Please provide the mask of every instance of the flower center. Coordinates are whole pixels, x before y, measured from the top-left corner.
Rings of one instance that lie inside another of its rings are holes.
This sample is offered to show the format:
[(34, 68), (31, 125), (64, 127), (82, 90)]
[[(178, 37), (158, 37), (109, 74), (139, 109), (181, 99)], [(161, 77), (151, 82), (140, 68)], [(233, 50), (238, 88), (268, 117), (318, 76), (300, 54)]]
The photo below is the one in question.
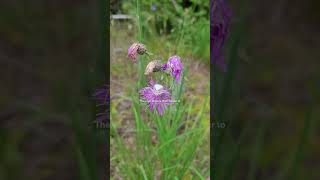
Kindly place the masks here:
[(163, 87), (163, 86), (159, 84), (155, 84), (154, 87), (155, 90), (158, 91), (162, 89)]

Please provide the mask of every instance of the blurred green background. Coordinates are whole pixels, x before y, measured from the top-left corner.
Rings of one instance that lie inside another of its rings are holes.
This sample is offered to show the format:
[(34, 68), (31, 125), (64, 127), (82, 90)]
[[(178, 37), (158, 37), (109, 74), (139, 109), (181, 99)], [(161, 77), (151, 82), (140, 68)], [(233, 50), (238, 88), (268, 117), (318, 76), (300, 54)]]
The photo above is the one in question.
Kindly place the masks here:
[[(94, 104), (91, 96), (95, 88), (103, 85), (106, 73), (96, 67), (99, 61), (101, 35), (100, 34), (100, 6), (107, 6), (96, 1), (38, 1), (34, 0), (22, 1), (0, 1), (1, 16), (0, 21), (0, 115), (0, 180), (31, 179), (39, 180), (72, 179), (101, 179), (106, 176), (107, 159), (106, 154), (106, 139), (103, 130), (96, 130), (92, 123), (95, 117)], [(106, 53), (103, 58), (106, 63)]]
[(217, 69), (214, 75), (215, 82), (215, 120), (225, 124), (226, 128), (215, 128), (216, 133), (212, 140), (215, 141), (213, 171), (215, 179), (310, 179), (315, 180), (320, 178), (319, 170), (320, 164), (319, 147), (319, 119), (320, 99), (319, 95), (320, 71), (319, 54), (318, 50), (320, 46), (319, 25), (319, 1), (304, 1), (233, 1), (228, 1), (233, 8), (232, 28), (225, 52), (228, 68), (227, 72), (223, 73)]

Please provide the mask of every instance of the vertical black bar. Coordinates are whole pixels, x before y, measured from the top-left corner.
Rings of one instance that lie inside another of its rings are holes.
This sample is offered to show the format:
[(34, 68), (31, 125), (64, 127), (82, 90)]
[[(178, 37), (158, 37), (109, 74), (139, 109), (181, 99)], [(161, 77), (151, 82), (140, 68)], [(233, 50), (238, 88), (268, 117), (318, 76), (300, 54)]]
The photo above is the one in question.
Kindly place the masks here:
[[(110, 32), (109, 25), (109, 20), (110, 14), (109, 16), (110, 8), (110, 2), (106, 0), (100, 0), (99, 5), (99, 15), (100, 19), (99, 26), (100, 31), (99, 32), (100, 36), (99, 41), (100, 45), (99, 46), (99, 54), (98, 61), (97, 66), (98, 64), (97, 71), (102, 72), (100, 75), (107, 87), (110, 87), (110, 55), (110, 45), (109, 36)], [(107, 118), (107, 122), (105, 130), (105, 136), (107, 140), (106, 142), (106, 146), (104, 146), (106, 150), (107, 161), (106, 162), (106, 177), (107, 175), (109, 179), (110, 173), (110, 138), (109, 119), (110, 121), (109, 114), (105, 117)], [(110, 103), (107, 103), (106, 106), (107, 109), (110, 109)], [(111, 92), (109, 90), (108, 92), (109, 94)]]

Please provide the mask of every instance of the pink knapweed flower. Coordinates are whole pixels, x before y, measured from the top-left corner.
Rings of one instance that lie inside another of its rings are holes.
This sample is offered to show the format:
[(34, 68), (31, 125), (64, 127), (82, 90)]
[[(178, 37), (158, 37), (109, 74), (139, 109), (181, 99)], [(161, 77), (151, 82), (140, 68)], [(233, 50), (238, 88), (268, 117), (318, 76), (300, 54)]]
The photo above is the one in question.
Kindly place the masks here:
[(162, 66), (163, 70), (169, 70), (172, 77), (173, 76), (176, 80), (176, 82), (180, 82), (181, 75), (183, 68), (183, 63), (182, 65), (181, 60), (179, 56), (173, 56), (171, 57), (170, 57), (167, 63), (168, 64), (166, 64)]
[(132, 62), (136, 63), (137, 59), (137, 55), (139, 54), (140, 55), (144, 55), (142, 54), (146, 53), (146, 49), (144, 45), (140, 43), (134, 43), (129, 47), (128, 52), (128, 56), (132, 61)]
[(159, 84), (157, 84), (152, 80), (150, 81), (149, 82), (149, 86), (144, 88), (143, 88), (139, 91), (141, 98), (142, 101), (147, 102), (150, 111), (157, 111), (162, 116), (164, 112), (166, 108), (167, 110), (167, 106), (171, 104), (171, 95), (169, 91), (163, 86)]

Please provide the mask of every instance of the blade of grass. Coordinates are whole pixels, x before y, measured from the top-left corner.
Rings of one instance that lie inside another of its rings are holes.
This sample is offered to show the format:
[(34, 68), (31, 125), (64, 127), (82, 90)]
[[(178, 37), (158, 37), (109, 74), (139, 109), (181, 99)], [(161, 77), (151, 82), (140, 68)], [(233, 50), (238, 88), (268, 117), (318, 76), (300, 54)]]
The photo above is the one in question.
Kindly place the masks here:
[[(230, 156), (231, 158), (229, 162), (227, 162), (224, 173), (223, 179), (227, 180), (232, 178), (234, 174), (235, 168), (240, 157), (240, 151), (243, 145), (246, 138), (249, 134), (251, 126), (251, 124), (250, 122), (246, 122), (245, 126), (241, 133), (237, 143), (236, 143), (233, 151)], [(230, 130), (228, 134), (229, 134), (231, 138), (231, 133)], [(230, 141), (231, 140), (227, 141), (230, 142)], [(233, 142), (232, 144), (234, 144)]]
[(80, 179), (83, 180), (91, 180), (89, 169), (87, 166), (87, 165), (83, 152), (82, 152), (80, 147), (76, 148), (76, 151), (78, 159), (79, 167)]
[(205, 179), (197, 169), (191, 166), (190, 169), (192, 171), (201, 179), (199, 180), (205, 180)]
[(267, 129), (266, 123), (267, 125), (266, 121), (264, 121), (260, 123), (260, 126), (258, 130), (257, 129), (257, 134), (255, 142), (253, 149), (252, 156), (250, 164), (250, 168), (248, 174), (248, 180), (254, 180), (255, 178), (257, 168), (257, 164), (258, 158), (261, 152), (261, 147), (263, 144), (263, 138), (265, 133), (266, 127)]
[(281, 171), (283, 173), (280, 173), (277, 179), (281, 180), (282, 179), (297, 179), (298, 168), (301, 163), (302, 162), (306, 144), (307, 144), (311, 126), (312, 118), (312, 114), (314, 110), (314, 102), (311, 102), (311, 103), (305, 115), (305, 117), (299, 140), (299, 141), (296, 147), (291, 161), (290, 160), (285, 170)]
[(83, 114), (79, 112), (75, 112), (70, 115), (74, 116), (72, 118), (72, 126), (75, 132), (75, 134), (77, 145), (75, 150), (78, 155), (79, 165), (80, 171), (84, 171), (85, 173), (86, 174), (82, 174), (85, 179), (88, 178), (87, 173), (89, 174), (89, 179), (96, 179), (97, 177), (97, 170), (96, 166), (97, 164), (95, 155), (96, 153), (96, 141), (95, 137), (91, 134), (93, 132), (85, 133), (85, 128), (81, 126), (80, 122), (84, 119), (80, 118)]
[(140, 165), (139, 168), (143, 176), (144, 180), (148, 180), (148, 179), (145, 172), (144, 168)]
[(119, 156), (121, 161), (122, 159), (123, 163), (119, 163), (120, 169), (122, 170), (123, 174), (128, 176), (132, 179), (135, 179), (135, 174), (136, 174), (133, 169), (135, 169), (132, 167), (136, 166), (133, 164), (136, 162), (132, 155), (131, 154), (127, 149), (124, 144), (124, 143), (121, 138), (116, 131), (116, 130), (112, 123), (110, 125), (111, 134), (114, 135), (114, 138), (117, 144), (116, 145), (117, 148), (120, 155)]

